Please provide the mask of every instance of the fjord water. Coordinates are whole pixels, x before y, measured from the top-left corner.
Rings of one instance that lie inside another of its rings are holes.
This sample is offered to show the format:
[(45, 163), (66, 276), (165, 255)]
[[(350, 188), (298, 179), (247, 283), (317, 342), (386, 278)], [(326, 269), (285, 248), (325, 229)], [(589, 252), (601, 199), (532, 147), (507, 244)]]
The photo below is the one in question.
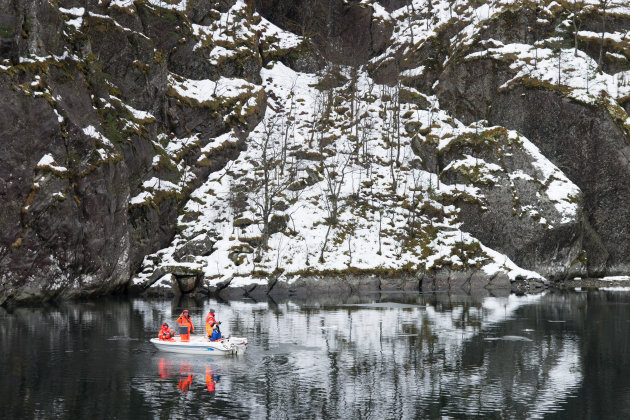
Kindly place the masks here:
[[(68, 303), (0, 311), (0, 404), (4, 418), (374, 418), (626, 418), (630, 415), (630, 292), (595, 291), (562, 293), (552, 292), (543, 295), (473, 298), (468, 296), (404, 294), (325, 299), (297, 303), (192, 301), (176, 302), (159, 300), (121, 299)], [(249, 337), (247, 354), (237, 357), (186, 356), (159, 352), (148, 342), (164, 320), (172, 324), (185, 305), (190, 310), (199, 331), (208, 308), (216, 309), (224, 334)]]

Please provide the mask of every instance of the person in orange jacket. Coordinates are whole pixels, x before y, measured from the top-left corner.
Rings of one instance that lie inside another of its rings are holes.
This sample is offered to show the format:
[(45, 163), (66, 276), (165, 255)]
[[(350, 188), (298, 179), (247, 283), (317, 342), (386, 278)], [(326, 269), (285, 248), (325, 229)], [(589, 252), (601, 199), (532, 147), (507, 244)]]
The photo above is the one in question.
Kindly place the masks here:
[(172, 338), (175, 334), (169, 327), (167, 323), (163, 323), (162, 326), (161, 330), (159, 331), (158, 338), (161, 340), (167, 340), (172, 341), (173, 339)]
[(179, 331), (182, 341), (188, 341), (191, 333), (194, 333), (194, 326), (190, 318), (188, 310), (184, 310), (180, 316), (178, 317), (177, 322), (180, 326)]
[(214, 316), (215, 310), (211, 309), (208, 314), (206, 318), (206, 329), (207, 335), (209, 340), (213, 341), (221, 339), (221, 335), (219, 327), (220, 322), (216, 321)]

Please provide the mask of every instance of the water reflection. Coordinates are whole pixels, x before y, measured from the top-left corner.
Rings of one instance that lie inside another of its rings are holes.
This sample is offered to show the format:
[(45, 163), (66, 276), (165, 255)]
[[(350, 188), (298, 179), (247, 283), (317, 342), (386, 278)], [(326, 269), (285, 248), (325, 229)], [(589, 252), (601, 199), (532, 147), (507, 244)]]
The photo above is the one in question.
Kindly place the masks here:
[[(195, 375), (192, 364), (188, 361), (179, 361), (179, 368), (176, 382), (172, 377), (171, 372), (172, 361), (167, 358), (160, 358), (158, 364), (158, 375), (160, 380), (172, 382), (182, 393), (186, 394), (191, 388), (193, 386)], [(205, 387), (208, 392), (215, 392), (217, 383), (220, 381), (220, 376), (216, 372), (218, 367), (214, 367), (210, 364), (205, 364), (204, 369), (204, 373)]]
[(211, 366), (207, 365), (205, 369), (206, 369), (205, 377), (206, 387), (206, 388), (208, 392), (212, 392), (216, 391), (216, 385), (219, 380), (220, 380), (220, 376), (216, 375), (215, 375), (214, 371)]
[(630, 414), (630, 334), (630, 293), (593, 292), (585, 293), (556, 293), (526, 297), (455, 297), (447, 294), (352, 297), (306, 302), (185, 302), (197, 326), (211, 307), (216, 309), (225, 334), (248, 337), (250, 345), (244, 357), (208, 357), (160, 353), (148, 342), (165, 320), (171, 324), (184, 307), (167, 301), (119, 300), (19, 309), (12, 313), (0, 312), (0, 398), (6, 418), (74, 418), (95, 417), (146, 418), (212, 417), (227, 418), (434, 418), (438, 417), (553, 418), (585, 417), (618, 418)]

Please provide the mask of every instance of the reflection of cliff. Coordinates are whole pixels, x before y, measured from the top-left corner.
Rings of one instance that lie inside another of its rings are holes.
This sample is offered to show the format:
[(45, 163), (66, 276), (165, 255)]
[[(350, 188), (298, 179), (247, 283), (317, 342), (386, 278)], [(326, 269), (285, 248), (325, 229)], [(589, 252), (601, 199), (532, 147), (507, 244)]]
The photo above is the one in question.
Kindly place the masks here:
[(251, 343), (244, 357), (209, 358), (158, 353), (147, 341), (172, 314), (169, 301), (111, 301), (104, 304), (74, 304), (56, 308), (19, 310), (11, 314), (0, 312), (0, 371), (7, 373), (0, 381), (0, 398), (8, 418), (89, 416), (99, 410), (105, 417), (146, 418), (219, 416), (274, 418), (290, 415), (311, 418), (424, 418), (474, 416), (512, 418), (534, 418), (563, 409), (568, 416), (610, 418), (625, 412), (628, 399), (623, 398), (630, 374), (630, 339), (625, 333), (630, 315), (630, 295), (594, 293), (496, 298), (462, 301), (441, 293), (430, 296), (408, 295), (403, 303), (324, 305), (312, 302), (308, 305), (233, 302), (224, 305), (210, 300), (191, 310), (197, 324), (211, 306), (216, 309), (227, 332), (248, 337)]
[(137, 337), (142, 337), (143, 329), (140, 317), (135, 315), (130, 302), (125, 300), (106, 300), (99, 303), (75, 303), (56, 306), (21, 308), (9, 313), (0, 310), (0, 371), (4, 373), (0, 378), (0, 400), (3, 418), (95, 418), (95, 413), (104, 418), (128, 418), (132, 416), (133, 404), (129, 389), (133, 374), (132, 363), (134, 350), (139, 344)]
[[(268, 309), (268, 305), (233, 302), (220, 310), (222, 317), (232, 330), (249, 337), (252, 344), (247, 355), (247, 366), (253, 369), (234, 368), (233, 374), (244, 376), (237, 381), (252, 383), (264, 391), (256, 395), (251, 414), (274, 417), (287, 411), (307, 410), (305, 415), (346, 418), (356, 413), (368, 417), (433, 417), (445, 414), (472, 415), (509, 412), (524, 418), (535, 417), (538, 413), (556, 411), (583, 382), (579, 340), (574, 332), (561, 333), (568, 323), (547, 323), (547, 319), (571, 320), (576, 317), (574, 301), (563, 305), (564, 298), (553, 295), (497, 298), (463, 302), (439, 294), (425, 298), (417, 296), (407, 300), (405, 304), (391, 304), (320, 307), (311, 305), (297, 306), (289, 303)], [(525, 336), (534, 341), (484, 341), (504, 336)], [(251, 398), (249, 391), (236, 387), (229, 391), (239, 400)], [(156, 314), (157, 306), (137, 301), (136, 307), (144, 306), (141, 312)], [(549, 339), (549, 327), (556, 331)]]

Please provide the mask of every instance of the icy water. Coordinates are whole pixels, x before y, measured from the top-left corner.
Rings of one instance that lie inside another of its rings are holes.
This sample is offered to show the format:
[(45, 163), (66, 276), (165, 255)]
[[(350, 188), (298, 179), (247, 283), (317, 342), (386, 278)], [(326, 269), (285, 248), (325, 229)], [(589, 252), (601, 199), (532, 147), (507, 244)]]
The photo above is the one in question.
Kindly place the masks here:
[[(292, 418), (337, 419), (360, 418), (384, 419), (413, 418), (630, 418), (630, 292), (597, 291), (593, 292), (549, 293), (539, 296), (478, 297), (410, 294), (355, 297), (295, 303), (194, 301), (186, 302), (120, 299), (23, 308), (8, 312), (0, 309), (0, 403), (3, 418), (135, 419), (156, 418), (242, 418), (273, 419)], [(215, 308), (224, 333), (248, 337), (251, 344), (243, 357), (182, 356), (159, 352), (148, 342), (165, 319), (172, 324), (184, 305), (191, 310), (197, 328), (210, 307)]]

